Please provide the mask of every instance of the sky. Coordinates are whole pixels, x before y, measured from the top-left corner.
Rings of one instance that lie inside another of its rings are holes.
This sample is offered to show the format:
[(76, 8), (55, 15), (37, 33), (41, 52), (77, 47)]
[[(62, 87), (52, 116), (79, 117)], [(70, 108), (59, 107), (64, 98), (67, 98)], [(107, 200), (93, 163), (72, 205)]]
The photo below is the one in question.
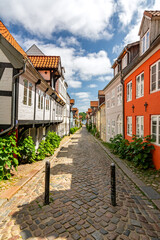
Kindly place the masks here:
[(90, 106), (90, 101), (98, 100), (98, 90), (102, 90), (109, 82), (113, 77), (113, 72), (112, 65), (124, 47), (129, 43), (139, 40), (138, 33), (144, 10), (160, 10), (160, 0), (96, 0), (26, 0), (2, 0), (0, 3), (0, 15), (2, 21), (23, 49), (27, 51), (34, 43), (40, 48), (45, 55), (52, 56), (60, 56), (62, 65), (65, 69), (65, 80), (68, 84), (68, 92), (71, 98), (75, 98), (75, 106), (81, 111), (87, 111)]

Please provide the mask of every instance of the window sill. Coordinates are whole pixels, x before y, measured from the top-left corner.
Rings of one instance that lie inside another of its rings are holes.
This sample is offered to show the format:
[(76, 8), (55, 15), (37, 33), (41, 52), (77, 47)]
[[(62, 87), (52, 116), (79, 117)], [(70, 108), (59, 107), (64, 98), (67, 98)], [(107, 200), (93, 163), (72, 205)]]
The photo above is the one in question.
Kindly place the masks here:
[(158, 90), (150, 91), (150, 94), (157, 92), (159, 92), (160, 90), (160, 89), (156, 89)]
[(144, 97), (144, 95), (142, 96), (136, 97), (136, 99), (138, 99)]

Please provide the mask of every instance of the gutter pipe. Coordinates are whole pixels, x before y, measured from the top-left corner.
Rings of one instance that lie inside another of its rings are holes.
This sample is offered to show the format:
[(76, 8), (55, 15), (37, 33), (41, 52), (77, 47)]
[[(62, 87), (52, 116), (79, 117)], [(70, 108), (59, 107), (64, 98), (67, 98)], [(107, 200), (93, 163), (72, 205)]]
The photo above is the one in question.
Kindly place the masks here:
[(17, 74), (13, 76), (12, 81), (12, 113), (11, 126), (3, 131), (1, 133), (0, 131), (0, 136), (4, 134), (13, 129), (16, 125), (17, 124), (14, 119), (15, 113), (15, 96), (16, 98), (15, 93), (15, 84), (16, 80), (15, 82), (16, 78), (17, 78), (21, 75), (26, 71), (26, 61), (24, 61), (23, 69), (22, 72), (20, 72)]

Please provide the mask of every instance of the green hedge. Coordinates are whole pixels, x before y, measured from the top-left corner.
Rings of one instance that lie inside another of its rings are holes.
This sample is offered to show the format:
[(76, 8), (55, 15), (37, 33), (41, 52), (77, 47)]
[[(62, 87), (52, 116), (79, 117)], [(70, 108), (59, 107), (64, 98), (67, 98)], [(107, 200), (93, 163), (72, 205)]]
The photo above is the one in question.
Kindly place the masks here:
[(149, 167), (153, 167), (152, 158), (152, 151), (154, 148), (155, 147), (151, 144), (153, 141), (153, 140), (150, 135), (147, 136), (143, 138), (138, 137), (134, 135), (132, 138), (132, 142), (130, 142), (127, 140), (123, 138), (121, 134), (119, 134), (112, 138), (110, 140), (109, 147), (110, 147), (113, 153), (119, 155), (119, 157), (123, 159), (127, 159), (128, 161), (132, 161), (135, 167), (138, 167), (142, 169), (148, 169)]
[(5, 179), (9, 179), (11, 176), (11, 169), (17, 167), (19, 163), (30, 163), (35, 161), (44, 159), (47, 156), (51, 156), (54, 152), (55, 148), (59, 146), (61, 139), (55, 132), (51, 132), (49, 131), (46, 137), (46, 139), (41, 141), (38, 148), (37, 153), (35, 147), (33, 140), (31, 136), (29, 136), (25, 138), (20, 138), (19, 142), (17, 147), (16, 135), (14, 132), (7, 135), (3, 137), (0, 137), (0, 180)]
[(73, 134), (82, 127), (78, 128), (79, 127), (73, 127), (75, 128), (70, 128), (70, 133)]

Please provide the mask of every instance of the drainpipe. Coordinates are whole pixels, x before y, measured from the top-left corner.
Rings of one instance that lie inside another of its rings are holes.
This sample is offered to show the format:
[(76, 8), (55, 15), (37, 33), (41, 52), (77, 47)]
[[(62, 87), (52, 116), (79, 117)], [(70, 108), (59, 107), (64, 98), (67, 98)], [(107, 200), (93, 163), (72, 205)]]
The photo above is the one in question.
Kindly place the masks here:
[(26, 71), (26, 61), (24, 61), (23, 69), (22, 72), (20, 72), (17, 74), (13, 76), (12, 81), (12, 113), (11, 126), (3, 131), (1, 133), (0, 131), (0, 136), (6, 133), (11, 130), (15, 127), (17, 123), (16, 123), (14, 118), (15, 116), (15, 101), (16, 103), (15, 98), (16, 98), (15, 91), (15, 86), (16, 80), (15, 82), (16, 78), (17, 78), (21, 75)]
[[(36, 114), (36, 95), (37, 85), (40, 85), (41, 84), (41, 80), (39, 78), (38, 80), (35, 84), (35, 93), (34, 106), (34, 120), (35, 122)], [(33, 125), (33, 127), (34, 127), (34, 126)]]
[(122, 109), (123, 123), (123, 138), (125, 138), (125, 115), (124, 112), (125, 114), (124, 107), (124, 102), (125, 104), (124, 97), (124, 82), (122, 72), (121, 70), (121, 77), (122, 91), (122, 103), (123, 105)]

